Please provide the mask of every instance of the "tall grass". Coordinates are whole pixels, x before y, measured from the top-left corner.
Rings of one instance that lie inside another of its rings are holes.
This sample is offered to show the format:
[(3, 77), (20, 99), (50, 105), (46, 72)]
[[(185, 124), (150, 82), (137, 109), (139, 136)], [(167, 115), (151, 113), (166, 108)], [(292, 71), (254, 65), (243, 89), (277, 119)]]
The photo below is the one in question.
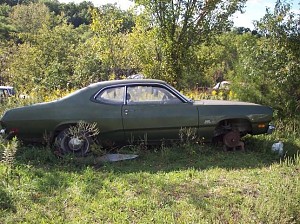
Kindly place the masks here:
[[(299, 156), (295, 156), (292, 160), (281, 160), (271, 153), (263, 153), (250, 149), (246, 152), (225, 152), (209, 146), (194, 146), (194, 154), (184, 153), (186, 149), (181, 146), (166, 148), (164, 152), (158, 149), (140, 151), (140, 158), (136, 160), (113, 163), (93, 164), (82, 164), (70, 159), (66, 160), (56, 158), (48, 148), (22, 148), (16, 158), (16, 171), (21, 178), (17, 181), (11, 181), (9, 186), (1, 185), (0, 196), (7, 204), (0, 203), (0, 223), (88, 223), (235, 223), (299, 223), (300, 219)], [(5, 164), (0, 164), (0, 174), (2, 174)]]
[[(57, 157), (49, 147), (26, 146), (0, 140), (0, 152), (2, 156), (0, 166), (0, 223), (300, 223), (300, 156), (299, 119), (276, 120), (277, 130), (272, 135), (246, 136), (245, 141), (246, 151), (224, 152), (221, 147), (204, 144), (194, 139), (193, 130), (182, 130), (182, 144), (170, 146), (163, 145), (146, 149), (145, 147), (131, 148), (134, 153), (139, 153), (139, 158), (135, 160), (112, 163), (100, 163), (93, 159), (82, 162), (71, 156), (63, 158)], [(283, 157), (271, 152), (272, 143), (283, 140), (285, 153)], [(130, 149), (121, 148), (119, 152), (123, 150), (127, 153)]]

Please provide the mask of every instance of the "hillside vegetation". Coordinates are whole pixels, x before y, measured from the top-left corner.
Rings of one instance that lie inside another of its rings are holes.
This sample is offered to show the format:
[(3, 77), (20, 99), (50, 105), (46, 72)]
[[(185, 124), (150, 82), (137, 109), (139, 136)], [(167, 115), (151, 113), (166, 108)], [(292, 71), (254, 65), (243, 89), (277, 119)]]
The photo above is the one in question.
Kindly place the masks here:
[(225, 1), (176, 1), (177, 3), (135, 0), (137, 9), (121, 10), (115, 5), (105, 5), (95, 8), (91, 2), (84, 2), (77, 5), (73, 3), (66, 4), (53, 0), (33, 0), (15, 1), (7, 0), (0, 7), (0, 84), (14, 86), (20, 94), (28, 94), (43, 91), (64, 91), (81, 88), (93, 82), (111, 79), (120, 79), (139, 72), (149, 78), (158, 78), (166, 81), (183, 91), (211, 87), (218, 81), (230, 80), (237, 99), (265, 104), (273, 107), (280, 118), (299, 115), (300, 77), (299, 15), (292, 11), (289, 4), (279, 0), (273, 9), (267, 9), (265, 16), (255, 23), (256, 30), (242, 27), (234, 28), (229, 17), (238, 10), (242, 10), (245, 0)]
[[(1, 98), (0, 113), (15, 107), (53, 100), (94, 82), (112, 79), (122, 79), (134, 74), (142, 74), (147, 78), (155, 78), (165, 80), (192, 98), (234, 99), (264, 104), (274, 108), (274, 122), (277, 128), (275, 134), (244, 138), (246, 151), (225, 152), (218, 146), (185, 141), (178, 145), (146, 148), (142, 146), (130, 146), (115, 150), (119, 152), (139, 154), (138, 159), (113, 163), (99, 163), (96, 153), (80, 160), (70, 155), (63, 158), (55, 154), (50, 146), (24, 145), (16, 139), (10, 141), (0, 138), (0, 223), (300, 223), (300, 160), (299, 156), (300, 144), (300, 32), (299, 27), (300, 15), (292, 11), (288, 3), (279, 0), (273, 9), (267, 9), (265, 16), (255, 23), (255, 31), (244, 27), (233, 27), (230, 19), (234, 12), (243, 9), (246, 0), (222, 1), (154, 1), (134, 0), (136, 8), (125, 11), (114, 5), (95, 6), (90, 2), (64, 4), (54, 0), (0, 0), (0, 84), (13, 86), (17, 92), (15, 97)], [(231, 81), (230, 92), (221, 91), (212, 93), (207, 88), (222, 80)], [(272, 144), (281, 140), (285, 146), (283, 156), (271, 151)], [(18, 98), (19, 94), (26, 95), (25, 99)]]

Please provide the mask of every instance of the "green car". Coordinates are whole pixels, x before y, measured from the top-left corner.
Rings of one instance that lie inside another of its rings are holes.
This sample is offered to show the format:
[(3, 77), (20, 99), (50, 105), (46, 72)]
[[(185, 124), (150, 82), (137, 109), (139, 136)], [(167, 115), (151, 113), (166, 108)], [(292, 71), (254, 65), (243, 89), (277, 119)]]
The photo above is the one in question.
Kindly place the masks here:
[[(195, 130), (197, 136), (205, 141), (211, 141), (215, 139), (222, 139), (227, 146), (234, 147), (238, 145), (240, 137), (249, 134), (256, 135), (270, 132), (274, 128), (269, 126), (273, 112), (270, 107), (244, 102), (209, 100), (193, 101), (187, 98), (178, 91), (163, 81), (148, 79), (127, 79), (94, 83), (67, 96), (55, 101), (17, 108), (7, 111), (1, 119), (2, 133), (6, 133), (10, 136), (15, 136), (26, 142), (41, 142), (46, 136), (64, 152), (72, 152), (84, 155), (90, 150), (91, 143), (95, 141), (102, 145), (132, 143), (143, 141), (149, 144), (172, 140), (178, 140), (180, 131), (185, 128)], [(78, 127), (79, 123), (89, 124)], [(93, 133), (96, 128), (100, 133)]]

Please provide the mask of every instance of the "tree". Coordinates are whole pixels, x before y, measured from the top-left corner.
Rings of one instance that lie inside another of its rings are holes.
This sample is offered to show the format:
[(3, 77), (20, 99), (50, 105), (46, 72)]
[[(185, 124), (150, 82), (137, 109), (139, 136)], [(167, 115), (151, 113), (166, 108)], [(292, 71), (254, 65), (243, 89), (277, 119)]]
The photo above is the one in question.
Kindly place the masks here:
[(114, 18), (120, 22), (118, 30), (118, 32), (124, 33), (128, 33), (131, 32), (135, 24), (133, 12), (129, 10), (125, 11), (126, 10), (122, 10), (115, 4), (105, 4), (107, 5), (100, 6), (98, 12), (103, 15), (113, 15)]
[(91, 27), (94, 33), (95, 33), (95, 37), (99, 54), (99, 58), (102, 63), (103, 69), (105, 69), (108, 77), (110, 74), (118, 77), (122, 76), (127, 66), (126, 66), (129, 61), (126, 60), (127, 56), (123, 53), (126, 52), (127, 38), (127, 34), (122, 32), (124, 27), (123, 26), (123, 20), (122, 15), (120, 18), (120, 10), (114, 5), (107, 5), (97, 10), (93, 10), (92, 15), (93, 21)]
[(5, 38), (5, 39), (9, 39), (9, 35), (10, 33), (15, 31), (16, 29), (12, 24), (12, 23), (8, 17), (11, 10), (11, 7), (6, 4), (2, 4), (1, 6), (0, 4), (0, 39)]
[(0, 84), (3, 85), (10, 85), (11, 77), (11, 72), (6, 68), (8, 68), (10, 59), (15, 52), (16, 51), (16, 47), (15, 46), (12, 42), (5, 40), (1, 41), (0, 39)]
[(41, 74), (43, 74), (44, 67), (43, 64), (42, 53), (37, 48), (32, 46), (28, 42), (18, 46), (18, 48), (10, 58), (6, 71), (7, 74), (8, 75), (12, 85), (21, 91), (26, 90), (30, 90), (35, 89), (36, 85), (37, 85), (41, 82), (42, 78)]
[(10, 6), (14, 6), (20, 4), (27, 4), (32, 3), (36, 3), (40, 0), (0, 0), (0, 4), (6, 4)]
[(158, 27), (159, 33), (158, 37), (163, 46), (164, 59), (167, 63), (166, 76), (170, 77), (173, 83), (178, 83), (179, 88), (184, 85), (183, 81), (184, 73), (189, 73), (189, 63), (195, 59), (195, 55), (193, 53), (193, 48), (209, 38), (212, 33), (217, 33), (222, 32), (227, 29), (230, 25), (228, 18), (237, 10), (241, 9), (246, 0), (235, 0), (231, 1), (215, 0), (210, 1), (194, 0), (149, 0), (135, 0), (136, 3), (143, 6), (151, 13), (153, 21), (153, 26)]
[(68, 22), (72, 24), (75, 28), (80, 26), (81, 25), (89, 25), (91, 22), (91, 15), (90, 10), (94, 8), (94, 6), (92, 2), (91, 2), (84, 1), (79, 4), (70, 3), (61, 5), (61, 13), (63, 13)]
[(290, 5), (278, 0), (276, 4), (273, 12), (269, 9), (264, 17), (256, 23), (257, 28), (262, 37), (256, 37), (248, 38), (239, 48), (239, 52), (238, 79), (244, 83), (243, 87), (238, 93), (241, 98), (245, 100), (249, 100), (270, 105), (277, 110), (279, 116), (291, 116), (299, 114), (300, 108), (300, 91), (299, 87), (300, 83), (300, 48), (299, 44), (300, 40), (300, 32), (299, 25), (300, 17), (291, 12)]
[(72, 82), (73, 86), (79, 87), (83, 87), (95, 82), (109, 79), (108, 78), (108, 74), (103, 67), (100, 55), (101, 55), (98, 50), (97, 43), (95, 38), (90, 38), (85, 41), (80, 43), (75, 50), (75, 54), (74, 58), (75, 60), (73, 64), (74, 73), (72, 77)]
[(10, 15), (10, 17), (13, 22), (13, 23), (17, 28), (19, 32), (29, 33), (34, 34), (38, 32), (38, 30), (44, 26), (49, 26), (51, 22), (51, 16), (48, 7), (46, 6), (42, 3), (31, 3), (27, 5), (18, 5), (14, 6)]
[(200, 77), (187, 77), (192, 80), (197, 82), (201, 86), (211, 86), (219, 81), (230, 80), (234, 74), (234, 70), (238, 55), (236, 43), (238, 36), (233, 32), (225, 32), (214, 37), (213, 41), (208, 41), (196, 47), (195, 49), (197, 56), (198, 61), (197, 66), (199, 71), (198, 72), (204, 74)]
[(54, 27), (53, 29), (45, 27), (41, 29), (29, 40), (22, 44), (18, 45), (18, 50), (11, 58), (8, 68), (11, 73), (16, 87), (21, 90), (25, 88), (26, 90), (39, 89), (45, 89), (50, 90), (59, 89), (63, 89), (74, 86), (73, 78), (74, 72), (74, 64), (76, 63), (75, 52), (76, 47), (80, 43), (80, 39), (77, 34), (76, 30), (70, 25), (65, 24)]

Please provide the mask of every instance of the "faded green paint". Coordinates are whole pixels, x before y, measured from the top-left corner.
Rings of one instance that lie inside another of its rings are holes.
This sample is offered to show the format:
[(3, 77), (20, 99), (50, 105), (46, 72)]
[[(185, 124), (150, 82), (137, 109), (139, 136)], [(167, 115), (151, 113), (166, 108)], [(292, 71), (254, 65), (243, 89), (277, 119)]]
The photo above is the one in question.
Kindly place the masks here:
[[(267, 126), (272, 118), (272, 109), (266, 106), (250, 103), (226, 101), (216, 101), (206, 100), (193, 102), (183, 96), (177, 91), (161, 80), (125, 80), (101, 82), (93, 84), (75, 92), (68, 96), (56, 101), (18, 108), (7, 111), (1, 119), (1, 125), (8, 132), (14, 130), (18, 130), (17, 136), (21, 139), (28, 140), (42, 140), (44, 133), (53, 135), (60, 126), (65, 125), (74, 124), (81, 120), (92, 123), (96, 122), (100, 130), (99, 138), (103, 141), (110, 141), (114, 142), (136, 140), (140, 140), (146, 137), (149, 140), (173, 139), (178, 138), (179, 130), (184, 127), (188, 127), (197, 128), (199, 136), (209, 140), (213, 137), (216, 126), (222, 121), (236, 119), (245, 120), (250, 123), (252, 127), (251, 134), (259, 134), (267, 132)], [(129, 85), (155, 85), (165, 88), (177, 96), (180, 101), (174, 104), (159, 104), (155, 103), (139, 104), (127, 104), (125, 98), (123, 103), (119, 104), (112, 104), (100, 102), (95, 99), (96, 94), (104, 88), (111, 86), (127, 86)], [(258, 128), (258, 124), (266, 123), (266, 128)]]

